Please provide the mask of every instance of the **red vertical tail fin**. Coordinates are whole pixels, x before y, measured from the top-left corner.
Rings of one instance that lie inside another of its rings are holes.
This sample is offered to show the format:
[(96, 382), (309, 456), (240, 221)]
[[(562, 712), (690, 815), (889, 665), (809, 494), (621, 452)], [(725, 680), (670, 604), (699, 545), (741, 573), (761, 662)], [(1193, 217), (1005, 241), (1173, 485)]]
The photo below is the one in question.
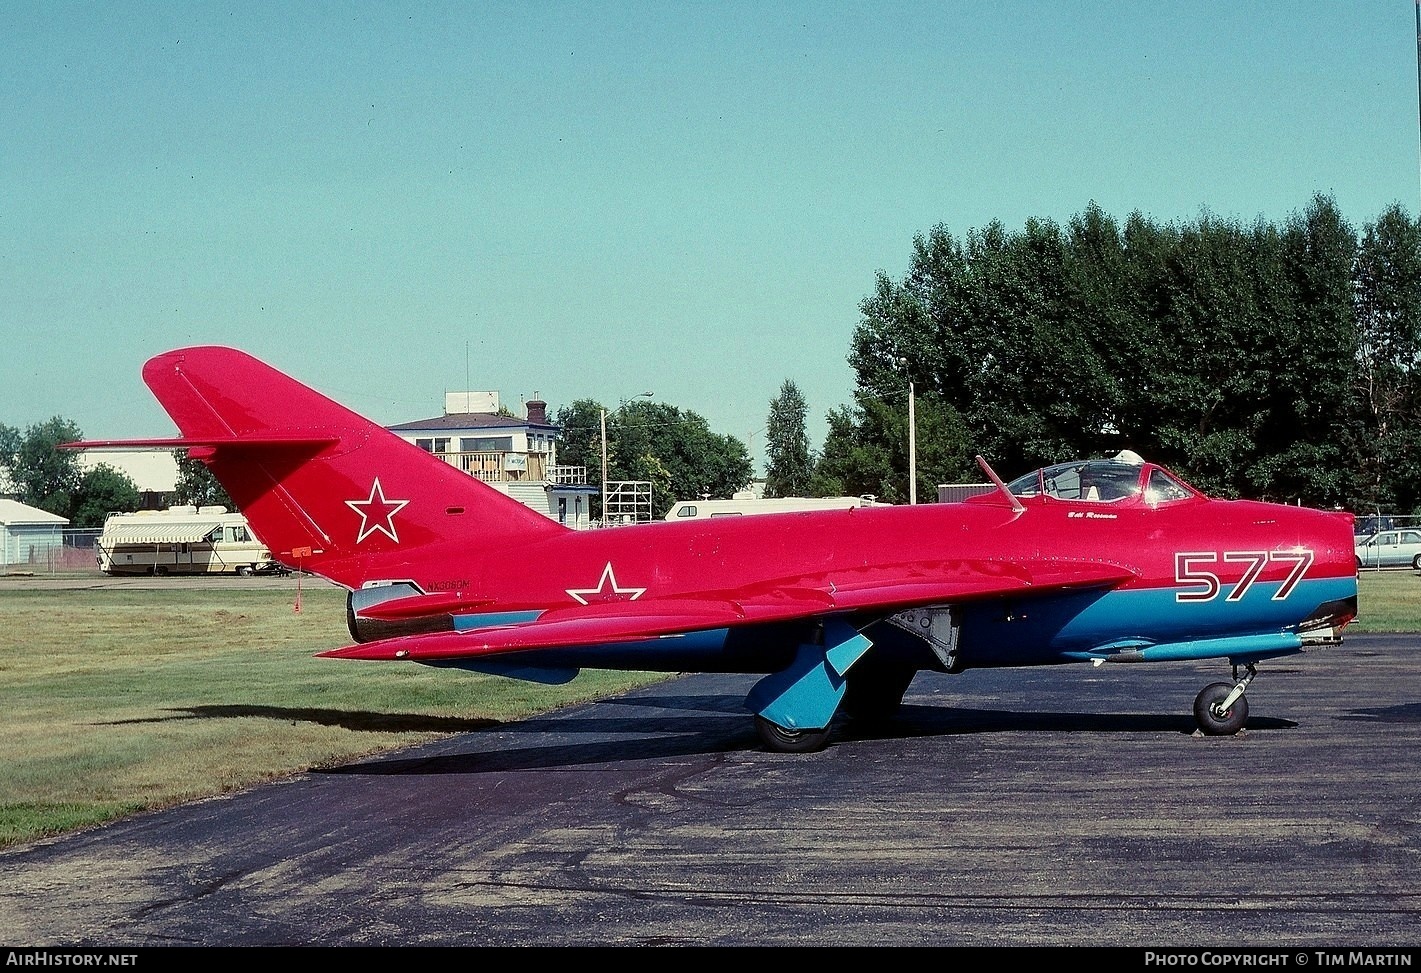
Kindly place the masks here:
[(188, 448), (190, 456), (204, 461), (259, 537), (281, 562), (353, 588), (370, 578), (400, 577), (400, 566), (419, 560), (420, 550), (444, 544), (493, 545), (564, 532), (568, 529), (253, 357), (231, 348), (204, 346), (170, 351), (150, 359), (143, 368), (144, 381), (181, 431), (181, 439), (142, 443)]

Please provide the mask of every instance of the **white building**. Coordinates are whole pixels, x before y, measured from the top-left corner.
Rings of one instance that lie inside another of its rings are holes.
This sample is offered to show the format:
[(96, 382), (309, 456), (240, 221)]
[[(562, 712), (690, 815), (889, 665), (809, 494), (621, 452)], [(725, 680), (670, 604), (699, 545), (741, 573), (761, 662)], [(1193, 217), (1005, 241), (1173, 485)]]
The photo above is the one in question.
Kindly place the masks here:
[(556, 452), (560, 429), (547, 421), (546, 402), (536, 398), (526, 402), (523, 420), (507, 414), (501, 409), (498, 392), (446, 392), (444, 414), (387, 427), (394, 433), (556, 521), (577, 530), (591, 527), (591, 500), (598, 488), (588, 483), (586, 467), (559, 467)]
[(81, 451), (78, 455), (78, 466), (85, 473), (100, 465), (105, 465), (129, 477), (141, 495), (140, 504), (145, 509), (162, 509), (169, 504), (176, 490), (179, 465), (172, 449), (134, 449), (124, 450)]
[(32, 507), (11, 499), (0, 499), (0, 570), (31, 566), (50, 568), (62, 559), (64, 548), (64, 529), (69, 522), (66, 518)]
[(135, 449), (127, 450), (79, 451), (78, 464), (80, 471), (86, 473), (99, 465), (105, 465), (127, 475), (141, 492), (170, 494), (175, 491), (178, 473), (177, 461), (172, 450)]

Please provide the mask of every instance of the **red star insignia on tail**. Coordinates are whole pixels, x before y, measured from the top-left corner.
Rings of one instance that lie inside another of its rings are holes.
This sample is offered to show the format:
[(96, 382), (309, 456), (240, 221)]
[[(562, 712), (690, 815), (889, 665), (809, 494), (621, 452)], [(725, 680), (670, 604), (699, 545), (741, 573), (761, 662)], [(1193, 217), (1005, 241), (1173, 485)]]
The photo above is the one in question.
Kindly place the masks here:
[(624, 600), (633, 601), (640, 597), (646, 588), (618, 587), (612, 564), (608, 562), (596, 587), (588, 589), (565, 589), (568, 594), (583, 605)]
[(362, 516), (362, 522), (356, 541), (358, 545), (371, 534), (377, 531), (385, 533), (392, 541), (399, 542), (393, 520), (394, 515), (407, 504), (409, 500), (386, 500), (379, 479), (375, 477), (369, 497), (365, 500), (346, 500), (346, 504)]

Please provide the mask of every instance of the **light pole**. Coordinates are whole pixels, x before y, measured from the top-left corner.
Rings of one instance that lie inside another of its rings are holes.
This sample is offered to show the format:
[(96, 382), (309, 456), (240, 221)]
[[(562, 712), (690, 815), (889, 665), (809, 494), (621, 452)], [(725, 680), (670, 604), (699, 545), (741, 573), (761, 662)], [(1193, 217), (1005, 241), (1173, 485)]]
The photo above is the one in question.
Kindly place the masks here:
[[(908, 382), (908, 443), (909, 465), (909, 505), (917, 505), (916, 460), (915, 386), (910, 376)], [(907, 371), (909, 363), (907, 357), (900, 357), (897, 362)], [(1421, 0), (1416, 1), (1421, 4)]]
[(910, 505), (917, 505), (916, 460), (915, 390), (913, 382), (910, 378), (908, 385), (909, 390), (908, 399), (908, 429), (909, 451), (909, 491)]
[[(605, 527), (607, 520), (606, 510), (608, 478), (608, 454), (606, 421), (609, 414), (608, 410), (603, 406), (600, 410), (601, 468), (601, 521)], [(645, 391), (632, 398), (651, 398), (655, 394), (651, 391)], [(619, 407), (610, 414), (618, 413), (631, 401), (624, 399)]]

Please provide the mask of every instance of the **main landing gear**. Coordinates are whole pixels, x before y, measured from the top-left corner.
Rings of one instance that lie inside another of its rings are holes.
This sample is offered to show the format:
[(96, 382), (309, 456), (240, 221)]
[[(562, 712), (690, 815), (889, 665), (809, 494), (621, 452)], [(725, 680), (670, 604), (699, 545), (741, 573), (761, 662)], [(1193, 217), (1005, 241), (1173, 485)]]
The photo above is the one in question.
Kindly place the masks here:
[(1234, 683), (1220, 682), (1208, 685), (1198, 695), (1194, 703), (1194, 712), (1200, 731), (1206, 735), (1233, 735), (1242, 730), (1247, 720), (1248, 706), (1244, 693), (1256, 674), (1256, 667), (1251, 664), (1244, 666), (1245, 674), (1240, 678), (1238, 665), (1233, 666)]
[(821, 751), (827, 744), (830, 733), (830, 728), (802, 730), (793, 730), (787, 729), (757, 714), (754, 718), (756, 728), (761, 740), (770, 751), (782, 753), (811, 753)]

